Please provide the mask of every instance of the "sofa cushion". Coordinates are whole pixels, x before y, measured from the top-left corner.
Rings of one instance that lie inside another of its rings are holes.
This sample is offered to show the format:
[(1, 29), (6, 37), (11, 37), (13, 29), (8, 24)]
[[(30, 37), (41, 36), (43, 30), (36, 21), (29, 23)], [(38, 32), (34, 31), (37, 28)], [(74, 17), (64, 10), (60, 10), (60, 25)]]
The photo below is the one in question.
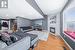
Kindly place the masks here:
[(34, 40), (37, 36), (38, 38), (38, 36), (34, 34), (24, 33), (25, 35), (31, 37), (31, 41)]
[(21, 37), (22, 38), (23, 38), (27, 36), (31, 37), (31, 40), (34, 40), (37, 36), (38, 35), (26, 33), (19, 31), (16, 32), (12, 34), (15, 35), (17, 35)]

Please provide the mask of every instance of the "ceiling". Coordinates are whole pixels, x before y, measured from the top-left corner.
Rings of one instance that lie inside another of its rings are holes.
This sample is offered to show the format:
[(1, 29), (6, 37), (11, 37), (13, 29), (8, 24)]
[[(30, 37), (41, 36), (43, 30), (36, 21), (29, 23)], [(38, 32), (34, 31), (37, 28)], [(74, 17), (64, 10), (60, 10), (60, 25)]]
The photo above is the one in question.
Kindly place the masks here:
[(68, 1), (69, 0), (35, 0), (37, 4), (43, 12), (44, 14), (48, 15), (55, 14), (61, 11), (65, 5)]
[(40, 14), (41, 13), (39, 13), (32, 7), (24, 0), (8, 0), (8, 8), (0, 9), (0, 18), (16, 18), (14, 17), (18, 16), (30, 19), (36, 19), (43, 18), (42, 14), (41, 16)]
[[(18, 16), (30, 19), (39, 19), (44, 17), (39, 13), (37, 12), (39, 11), (37, 11), (24, 0), (8, 0), (8, 8), (4, 9), (0, 9), (0, 18), (9, 18), (7, 17), (12, 18), (16, 18), (14, 17)], [(69, 0), (35, 0), (37, 4), (43, 12), (44, 14), (48, 15), (55, 14), (61, 11), (67, 2)]]

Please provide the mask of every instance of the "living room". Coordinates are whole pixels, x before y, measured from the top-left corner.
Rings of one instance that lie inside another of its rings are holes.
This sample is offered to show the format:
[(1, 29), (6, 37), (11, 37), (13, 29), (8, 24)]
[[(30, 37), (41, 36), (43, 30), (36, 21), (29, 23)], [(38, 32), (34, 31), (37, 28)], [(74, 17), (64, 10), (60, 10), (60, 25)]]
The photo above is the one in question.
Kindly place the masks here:
[[(74, 17), (70, 17), (74, 15), (73, 13), (75, 12), (74, 9), (75, 6), (74, 5), (75, 1), (73, 0), (51, 0), (53, 1), (49, 0), (43, 0), (45, 1), (41, 0), (0, 0), (0, 50), (74, 50), (75, 45), (73, 45), (75, 43), (74, 39), (75, 41), (74, 37), (75, 39), (74, 30), (74, 23), (72, 23), (72, 21), (75, 21), (74, 19), (75, 19)], [(68, 23), (70, 20), (71, 22), (70, 24)], [(67, 17), (69, 16), (69, 18)], [(68, 16), (67, 15), (68, 13)], [(74, 20), (71, 20), (72, 19)], [(74, 34), (71, 34), (72, 33)], [(72, 44), (71, 43), (72, 41)]]

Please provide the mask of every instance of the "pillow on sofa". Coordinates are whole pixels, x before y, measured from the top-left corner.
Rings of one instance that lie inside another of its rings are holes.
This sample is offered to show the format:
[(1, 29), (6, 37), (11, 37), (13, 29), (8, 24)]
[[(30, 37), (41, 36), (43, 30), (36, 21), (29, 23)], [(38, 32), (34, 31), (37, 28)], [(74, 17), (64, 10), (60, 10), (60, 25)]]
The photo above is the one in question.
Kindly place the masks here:
[(13, 43), (16, 42), (18, 42), (16, 41), (23, 39), (21, 37), (15, 34), (11, 35), (10, 37)]
[(10, 38), (8, 34), (8, 37), (5, 33), (4, 36), (2, 33), (1, 38), (1, 40), (7, 44), (8, 45), (12, 44), (13, 43)]
[(8, 45), (10, 45), (18, 40), (17, 36), (8, 34), (8, 32), (2, 32), (1, 35), (1, 40), (4, 42)]

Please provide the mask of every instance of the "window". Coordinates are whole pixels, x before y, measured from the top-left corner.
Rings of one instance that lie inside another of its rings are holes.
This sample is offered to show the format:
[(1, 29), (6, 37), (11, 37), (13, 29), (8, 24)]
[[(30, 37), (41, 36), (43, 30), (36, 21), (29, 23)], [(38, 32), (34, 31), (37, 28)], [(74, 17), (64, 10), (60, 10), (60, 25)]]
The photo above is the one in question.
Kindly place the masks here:
[(65, 34), (74, 39), (75, 39), (75, 7), (71, 7), (73, 8), (70, 8), (66, 10), (65, 10), (63, 15), (64, 15), (63, 25), (64, 25), (63, 29)]

